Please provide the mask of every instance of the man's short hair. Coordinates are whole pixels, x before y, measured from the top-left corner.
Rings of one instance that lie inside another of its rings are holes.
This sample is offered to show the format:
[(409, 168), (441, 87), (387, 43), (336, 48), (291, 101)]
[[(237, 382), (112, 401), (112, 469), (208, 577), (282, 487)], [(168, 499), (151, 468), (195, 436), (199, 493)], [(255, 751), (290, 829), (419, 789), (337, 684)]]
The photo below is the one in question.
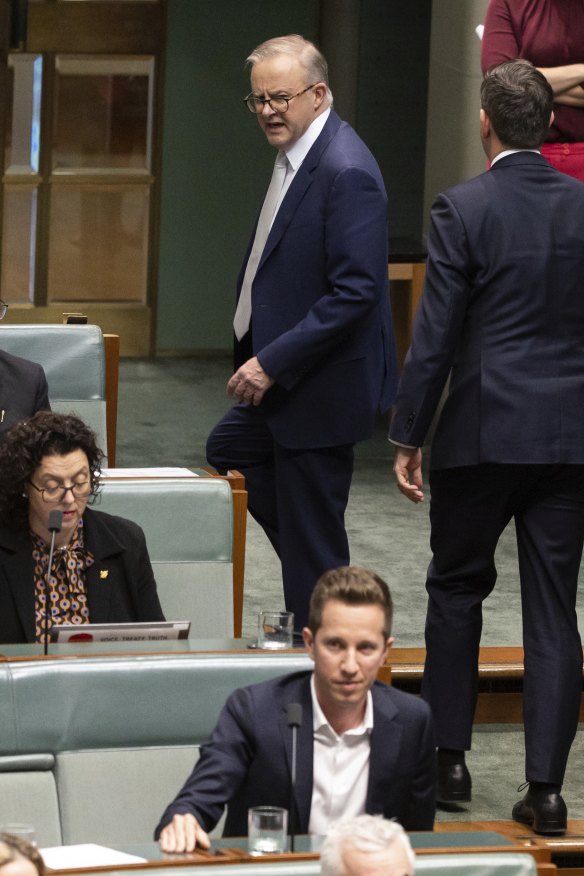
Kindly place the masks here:
[(402, 826), (397, 822), (384, 819), (383, 816), (361, 815), (335, 824), (330, 829), (322, 848), (320, 857), (321, 867), (321, 876), (339, 876), (344, 873), (343, 854), (345, 847), (352, 847), (366, 853), (382, 853), (397, 842), (401, 843), (409, 862), (413, 869), (415, 858), (409, 839)]
[(544, 141), (548, 132), (553, 104), (553, 91), (547, 80), (528, 60), (508, 60), (492, 67), (486, 73), (481, 86), (481, 105), (488, 117), (499, 139), (504, 146), (511, 148), (538, 149)]
[(325, 604), (330, 600), (338, 600), (349, 605), (379, 605), (384, 613), (384, 635), (387, 639), (391, 633), (393, 614), (393, 605), (391, 595), (387, 583), (372, 571), (363, 568), (351, 566), (345, 566), (325, 572), (318, 580), (310, 598), (308, 626), (314, 637), (322, 624), (322, 615)]
[(328, 104), (332, 105), (333, 98), (329, 86), (327, 61), (323, 55), (313, 43), (298, 34), (293, 34), (285, 36), (273, 38), (264, 42), (255, 48), (246, 59), (246, 63), (252, 66), (266, 59), (280, 55), (290, 55), (297, 59), (306, 72), (307, 78), (307, 86), (319, 82), (324, 82), (327, 87), (327, 96)]

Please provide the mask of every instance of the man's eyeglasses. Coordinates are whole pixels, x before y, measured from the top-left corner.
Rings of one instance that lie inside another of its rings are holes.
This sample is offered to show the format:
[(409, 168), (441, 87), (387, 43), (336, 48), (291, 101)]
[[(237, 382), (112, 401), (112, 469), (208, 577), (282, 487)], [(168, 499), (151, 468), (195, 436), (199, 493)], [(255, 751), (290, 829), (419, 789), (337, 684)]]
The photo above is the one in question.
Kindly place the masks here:
[(75, 498), (83, 498), (89, 495), (92, 486), (90, 480), (85, 481), (78, 481), (68, 486), (62, 485), (51, 487), (39, 488), (31, 481), (29, 481), (30, 485), (38, 492), (40, 492), (43, 500), (48, 503), (59, 502), (63, 501), (68, 491), (71, 491)]
[(6, 314), (9, 305), (1, 300), (0, 301), (0, 320), (3, 319)]
[(252, 114), (262, 114), (265, 104), (268, 104), (273, 111), (282, 114), (287, 113), (289, 106), (289, 102), (298, 96), (300, 96), (313, 88), (320, 83), (316, 83), (309, 86), (295, 94), (289, 97), (285, 97), (281, 96), (265, 98), (257, 97), (252, 93), (243, 99)]

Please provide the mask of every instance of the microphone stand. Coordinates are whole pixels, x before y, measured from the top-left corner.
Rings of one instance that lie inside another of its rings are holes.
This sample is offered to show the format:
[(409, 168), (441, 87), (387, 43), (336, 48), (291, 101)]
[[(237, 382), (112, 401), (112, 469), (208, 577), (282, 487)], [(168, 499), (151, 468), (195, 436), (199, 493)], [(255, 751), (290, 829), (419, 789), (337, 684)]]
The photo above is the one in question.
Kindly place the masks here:
[(44, 584), (45, 607), (43, 623), (44, 633), (44, 655), (47, 656), (48, 652), (48, 616), (49, 608), (50, 586), (49, 582), (51, 573), (53, 559), (56, 535), (61, 531), (63, 514), (58, 510), (54, 510), (49, 513), (48, 525), (48, 529), (51, 534), (48, 568)]
[(292, 748), (291, 771), (291, 785), (289, 811), (289, 821), (290, 851), (294, 853), (295, 847), (295, 795), (297, 764), (297, 740), (298, 728), (302, 726), (302, 705), (299, 703), (289, 703), (287, 709), (288, 723), (292, 730)]

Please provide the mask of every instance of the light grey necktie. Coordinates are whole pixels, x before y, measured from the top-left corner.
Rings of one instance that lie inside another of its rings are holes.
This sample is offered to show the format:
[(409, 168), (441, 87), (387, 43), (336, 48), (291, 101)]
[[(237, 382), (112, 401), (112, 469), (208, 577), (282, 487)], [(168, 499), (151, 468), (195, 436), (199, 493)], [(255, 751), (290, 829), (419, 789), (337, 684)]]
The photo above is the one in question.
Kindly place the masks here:
[(239, 341), (248, 331), (251, 319), (251, 289), (256, 272), (274, 217), (279, 198), (284, 184), (288, 163), (285, 153), (280, 151), (277, 156), (270, 184), (260, 213), (253, 245), (247, 264), (233, 324), (234, 330)]

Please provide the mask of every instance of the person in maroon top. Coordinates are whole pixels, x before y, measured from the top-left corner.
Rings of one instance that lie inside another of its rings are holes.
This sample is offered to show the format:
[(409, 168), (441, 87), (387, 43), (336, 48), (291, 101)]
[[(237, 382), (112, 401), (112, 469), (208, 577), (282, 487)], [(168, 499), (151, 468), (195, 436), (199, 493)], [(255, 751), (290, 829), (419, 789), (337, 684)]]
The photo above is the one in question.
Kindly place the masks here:
[(544, 75), (554, 90), (554, 120), (541, 151), (548, 161), (559, 170), (584, 181), (584, 3), (580, 0), (490, 0), (486, 15), (481, 51), (481, 64), (483, 72), (505, 60), (520, 58), (531, 61)]

